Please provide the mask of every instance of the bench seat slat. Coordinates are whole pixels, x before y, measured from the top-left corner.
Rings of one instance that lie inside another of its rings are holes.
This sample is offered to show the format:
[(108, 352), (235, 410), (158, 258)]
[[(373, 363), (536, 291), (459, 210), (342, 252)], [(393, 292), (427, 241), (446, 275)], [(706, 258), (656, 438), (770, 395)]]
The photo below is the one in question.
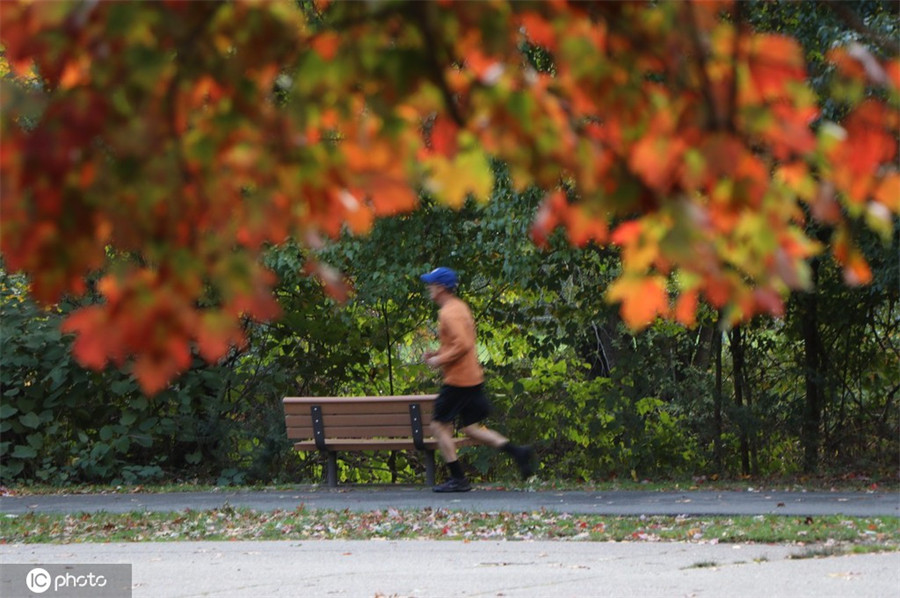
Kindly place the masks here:
[[(326, 419), (325, 426), (325, 432), (327, 436), (337, 438), (387, 438), (398, 437), (405, 438), (409, 441), (411, 437), (411, 428), (408, 422), (404, 425), (380, 426), (337, 426), (331, 425)], [(313, 438), (312, 434), (298, 434), (304, 428), (288, 428), (288, 438)], [(307, 429), (311, 432), (311, 428)]]
[[(393, 439), (367, 439), (336, 438), (325, 440), (326, 447), (330, 450), (337, 451), (370, 450), (401, 450), (413, 448), (409, 440)], [(318, 449), (314, 441), (310, 440), (294, 443), (294, 449), (298, 451), (314, 451)], [(475, 445), (474, 441), (467, 437), (455, 438), (457, 447)], [(434, 438), (424, 438), (424, 444), (427, 450), (434, 450), (438, 449), (437, 442)]]
[[(404, 425), (410, 426), (410, 415), (408, 411), (401, 414), (336, 414), (322, 413), (327, 427), (340, 426), (375, 426)], [(310, 427), (310, 412), (303, 415), (286, 415), (285, 420), (287, 427), (292, 428)], [(422, 425), (428, 425), (431, 419), (430, 412), (423, 412), (422, 417)]]

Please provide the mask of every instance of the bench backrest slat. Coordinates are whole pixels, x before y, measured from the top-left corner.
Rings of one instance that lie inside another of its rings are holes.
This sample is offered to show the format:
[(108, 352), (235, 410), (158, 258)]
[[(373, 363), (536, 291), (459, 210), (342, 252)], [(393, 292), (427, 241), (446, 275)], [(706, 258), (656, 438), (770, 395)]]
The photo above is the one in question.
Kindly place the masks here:
[(411, 436), (410, 414), (410, 404), (419, 403), (423, 427), (427, 436), (427, 427), (430, 423), (432, 407), (436, 395), (407, 395), (391, 397), (352, 397), (348, 398), (328, 397), (288, 397), (283, 400), (288, 439), (293, 440), (307, 440), (315, 438), (311, 415), (311, 407), (316, 404), (321, 410), (326, 438), (380, 438), (403, 437), (407, 438)]

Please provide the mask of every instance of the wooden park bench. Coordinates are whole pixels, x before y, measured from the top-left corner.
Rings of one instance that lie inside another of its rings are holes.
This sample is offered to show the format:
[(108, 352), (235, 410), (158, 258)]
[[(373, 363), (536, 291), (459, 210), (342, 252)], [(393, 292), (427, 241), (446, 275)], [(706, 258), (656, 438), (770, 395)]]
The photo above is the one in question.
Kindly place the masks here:
[[(427, 483), (433, 486), (435, 479), (435, 452), (438, 443), (429, 433), (433, 405), (437, 394), (369, 397), (285, 397), (283, 401), (288, 439), (294, 441), (294, 449), (298, 451), (320, 451), (327, 456), (327, 482), (330, 487), (337, 486), (337, 452), (415, 449), (424, 453)], [(474, 444), (468, 437), (456, 438), (457, 447)]]

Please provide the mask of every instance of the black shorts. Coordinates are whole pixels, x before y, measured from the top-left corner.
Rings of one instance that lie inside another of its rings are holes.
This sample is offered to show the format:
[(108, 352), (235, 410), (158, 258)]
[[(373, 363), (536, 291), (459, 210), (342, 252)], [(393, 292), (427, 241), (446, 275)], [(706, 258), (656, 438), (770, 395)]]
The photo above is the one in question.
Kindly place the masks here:
[(433, 419), (445, 423), (453, 423), (458, 417), (462, 428), (479, 422), (487, 418), (492, 411), (492, 407), (485, 393), (483, 384), (469, 387), (462, 387), (443, 385), (434, 404)]

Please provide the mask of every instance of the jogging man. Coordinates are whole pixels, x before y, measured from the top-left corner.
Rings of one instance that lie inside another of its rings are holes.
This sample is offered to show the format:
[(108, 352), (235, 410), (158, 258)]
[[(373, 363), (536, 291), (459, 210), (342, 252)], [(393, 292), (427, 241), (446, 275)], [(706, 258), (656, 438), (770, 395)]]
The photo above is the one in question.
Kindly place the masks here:
[(477, 357), (475, 323), (469, 307), (455, 294), (458, 283), (457, 273), (450, 268), (440, 267), (420, 277), (427, 286), (431, 298), (439, 307), (438, 318), (440, 347), (436, 352), (427, 352), (424, 356), (425, 364), (442, 371), (443, 383), (434, 407), (431, 429), (450, 474), (450, 479), (432, 488), (436, 492), (465, 492), (472, 489), (458, 460), (453, 434), (454, 423), (458, 420), (464, 434), (482, 444), (504, 451), (512, 457), (526, 480), (533, 474), (533, 452), (530, 447), (514, 445), (503, 435), (480, 424), (490, 413), (492, 408), (484, 390), (484, 374)]

